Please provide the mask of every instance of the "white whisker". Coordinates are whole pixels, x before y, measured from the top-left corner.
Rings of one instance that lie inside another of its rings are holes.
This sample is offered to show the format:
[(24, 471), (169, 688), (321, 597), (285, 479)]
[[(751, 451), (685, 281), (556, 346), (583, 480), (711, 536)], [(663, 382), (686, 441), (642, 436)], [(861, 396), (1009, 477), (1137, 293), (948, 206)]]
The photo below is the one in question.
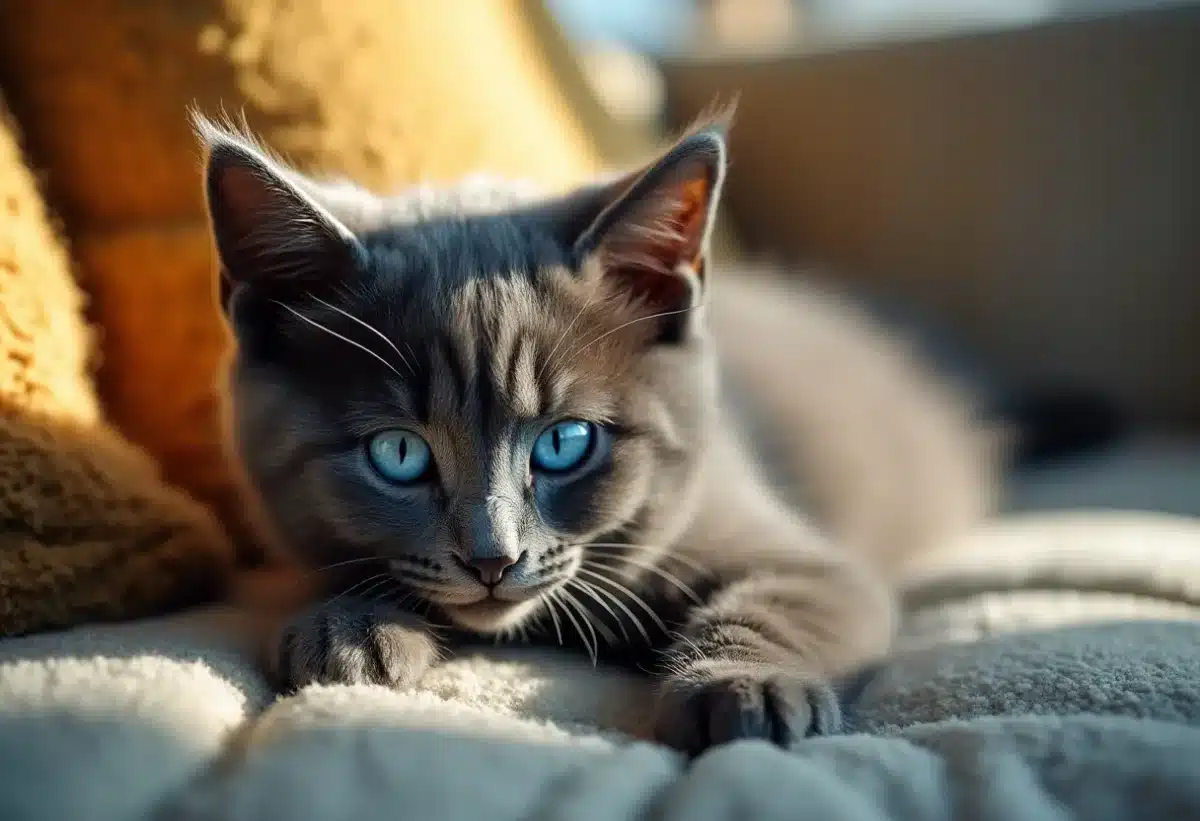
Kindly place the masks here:
[[(643, 637), (647, 645), (652, 644), (651, 636), (639, 618), (611, 591), (597, 586), (576, 577), (575, 581), (598, 594), (605, 596), (611, 601), (626, 615)], [(629, 638), (622, 623), (617, 620), (628, 642)]]
[(408, 370), (413, 373), (413, 366), (395, 344), (384, 334), (373, 326), (348, 312), (310, 293), (307, 295), (315, 301), (355, 322), (380, 338), (394, 351)]
[(582, 627), (567, 602), (559, 597), (564, 591), (560, 588), (552, 594), (558, 602), (563, 608), (563, 613), (570, 621), (575, 628), (580, 639), (592, 660), (595, 667), (597, 661), (597, 657), (595, 648), (589, 644), (587, 636), (585, 635)]
[(595, 627), (586, 610), (577, 598), (564, 588), (558, 591), (568, 605), (579, 615), (582, 622), (587, 629), (592, 642), (592, 646), (593, 666), (597, 663), (598, 659), (599, 639)]
[(580, 567), (577, 572), (588, 575), (613, 587), (630, 598), (630, 600), (644, 610), (664, 633), (668, 632), (668, 628), (656, 612), (640, 597), (627, 587), (609, 577), (585, 567)]
[[(576, 597), (571, 593), (564, 591), (564, 594), (571, 598), (575, 603), (582, 617), (588, 622), (590, 626), (595, 628), (605, 640), (606, 646), (613, 646), (617, 640), (617, 636), (585, 605)], [(570, 582), (578, 583), (582, 580), (574, 579)], [(566, 588), (570, 589), (570, 583), (568, 583)]]
[(405, 347), (409, 353), (412, 358), (412, 361), (417, 361), (419, 358), (410, 344), (406, 340)]
[(338, 562), (331, 564), (307, 569), (307, 573), (314, 574), (341, 567), (356, 564), (367, 562), (380, 562), (385, 560), (379, 557), (362, 557)]
[[(381, 587), (386, 585), (393, 580), (390, 576), (383, 574), (372, 577), (375, 581), (364, 589), (360, 589), (353, 593), (353, 598), (367, 600), (370, 593), (377, 590)], [(362, 581), (358, 584), (328, 601), (328, 604), (332, 604), (343, 596), (347, 595), (350, 591), (362, 586)]]
[(403, 380), (404, 375), (389, 362), (371, 349), (330, 329), (284, 303), (277, 300), (271, 300), (301, 320), (356, 348), (361, 350), (376, 359)]
[(582, 543), (571, 547), (590, 548), (607, 548), (644, 551), (654, 551), (659, 552), (662, 560), (667, 561), (675, 561), (687, 567), (704, 576), (709, 576), (713, 575), (711, 570), (695, 560), (691, 558), (677, 553), (671, 552), (669, 548), (659, 546), (617, 542), (605, 543), (597, 542), (593, 543)]
[(416, 593), (413, 591), (407, 591), (400, 599), (394, 602), (396, 607), (400, 608), (405, 606), (416, 597)]
[[(373, 602), (381, 601), (385, 596), (391, 592), (390, 584), (394, 584), (396, 579), (389, 577), (380, 580), (374, 585), (358, 594), (361, 597)], [(374, 592), (374, 596), (370, 595)]]
[[(620, 630), (625, 641), (628, 643), (630, 639), (628, 632), (614, 610), (596, 593), (594, 588), (590, 583), (576, 577), (567, 580), (566, 585), (569, 587), (574, 586), (599, 604), (611, 617)], [(613, 638), (615, 642), (615, 636)]]
[(359, 581), (331, 597), (326, 600), (325, 604), (330, 605), (336, 602), (343, 597), (352, 594), (357, 590), (370, 583), (387, 577), (387, 573), (377, 573)]
[(695, 642), (693, 639), (684, 634), (681, 633), (677, 635), (677, 641), (685, 644), (691, 649), (695, 659), (705, 659), (709, 654), (705, 653)]
[[(681, 591), (697, 605), (703, 605), (704, 601), (693, 589), (675, 575), (652, 563), (640, 561), (614, 553), (606, 553), (601, 550), (595, 552), (601, 558), (611, 558), (657, 575), (661, 578)], [(611, 565), (602, 565), (606, 568)]]
[(584, 314), (593, 301), (599, 289), (602, 279), (598, 278), (594, 284), (585, 303), (578, 313), (566, 327), (547, 356), (542, 366), (537, 373), (536, 379), (540, 379), (545, 372), (553, 360), (554, 355), (558, 350), (570, 331), (578, 321)]
[(558, 644), (561, 646), (563, 645), (563, 638), (560, 621), (554, 607), (554, 601), (545, 594), (542, 594), (540, 598), (542, 599), (551, 618), (554, 626)]
[(566, 356), (578, 357), (592, 345), (636, 323), (672, 316), (684, 314), (696, 309), (699, 304), (685, 308), (662, 312), (637, 318), (626, 322), (594, 338), (584, 345), (568, 352)]

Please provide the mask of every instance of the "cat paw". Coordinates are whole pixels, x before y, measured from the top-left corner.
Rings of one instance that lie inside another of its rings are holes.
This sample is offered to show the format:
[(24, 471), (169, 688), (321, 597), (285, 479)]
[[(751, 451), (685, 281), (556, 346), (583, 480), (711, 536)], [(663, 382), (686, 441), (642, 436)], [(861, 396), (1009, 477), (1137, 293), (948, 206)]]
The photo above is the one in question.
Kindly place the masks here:
[(785, 748), (806, 737), (836, 734), (841, 729), (841, 712), (836, 694), (828, 682), (779, 672), (757, 674), (737, 674), (719, 677), (673, 677), (663, 682), (656, 719), (656, 735), (659, 741), (694, 756), (712, 747), (742, 739), (766, 740)]
[(412, 614), (384, 603), (346, 598), (312, 607), (292, 620), (279, 634), (272, 665), (278, 689), (289, 693), (309, 684), (369, 684), (400, 688), (410, 686), (420, 679), (437, 656), (437, 649), (429, 633)]

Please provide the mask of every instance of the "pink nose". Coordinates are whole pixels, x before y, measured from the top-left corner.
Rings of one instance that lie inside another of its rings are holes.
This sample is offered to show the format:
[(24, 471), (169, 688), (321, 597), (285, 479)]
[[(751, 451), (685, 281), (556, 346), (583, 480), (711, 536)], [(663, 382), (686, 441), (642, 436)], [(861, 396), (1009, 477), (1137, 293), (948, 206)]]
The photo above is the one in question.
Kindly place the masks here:
[(482, 583), (490, 587), (500, 582), (506, 570), (514, 565), (520, 560), (523, 554), (516, 556), (505, 555), (494, 557), (476, 557), (463, 562), (467, 567), (474, 571)]

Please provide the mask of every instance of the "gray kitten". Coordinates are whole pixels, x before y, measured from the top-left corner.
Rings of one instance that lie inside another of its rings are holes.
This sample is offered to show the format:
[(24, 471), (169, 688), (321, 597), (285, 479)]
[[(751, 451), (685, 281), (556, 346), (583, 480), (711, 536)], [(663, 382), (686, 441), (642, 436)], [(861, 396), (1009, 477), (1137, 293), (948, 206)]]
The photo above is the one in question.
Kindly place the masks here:
[(208, 151), (207, 196), (223, 272), (221, 300), (238, 345), (228, 379), (231, 440), (257, 504), (280, 545), (323, 580), (323, 599), (292, 618), (273, 647), (271, 663), (283, 689), (320, 681), (412, 685), (454, 642), (490, 635), (582, 645), (591, 655), (652, 670), (660, 686), (657, 731), (661, 740), (692, 753), (736, 738), (765, 738), (780, 744), (840, 728), (831, 680), (885, 651), (894, 632), (893, 596), (886, 578), (906, 557), (976, 520), (988, 503), (991, 474), (986, 442), (969, 424), (967, 408), (882, 332), (834, 298), (745, 271), (712, 277), (706, 249), (726, 170), (726, 119), (697, 127), (645, 169), (552, 198), (478, 178), (448, 190), (419, 188), (385, 199), (346, 184), (317, 184), (287, 169), (248, 139), (201, 121), (198, 127)]

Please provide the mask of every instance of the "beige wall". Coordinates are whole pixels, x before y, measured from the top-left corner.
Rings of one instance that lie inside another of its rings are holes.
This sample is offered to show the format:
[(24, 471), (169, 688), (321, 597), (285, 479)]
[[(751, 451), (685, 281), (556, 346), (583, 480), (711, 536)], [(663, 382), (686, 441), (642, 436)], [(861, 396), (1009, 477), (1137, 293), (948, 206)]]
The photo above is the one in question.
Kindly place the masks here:
[(1052, 378), (1065, 375), (1112, 391), (1148, 421), (1172, 425), (1200, 423), (1200, 7), (983, 35), (750, 62), (671, 63), (666, 66), (672, 111), (684, 120), (718, 93), (742, 92), (729, 193), (733, 217), (747, 246), (831, 260), (850, 276), (898, 288), (939, 311), (982, 347), (1022, 374)]

